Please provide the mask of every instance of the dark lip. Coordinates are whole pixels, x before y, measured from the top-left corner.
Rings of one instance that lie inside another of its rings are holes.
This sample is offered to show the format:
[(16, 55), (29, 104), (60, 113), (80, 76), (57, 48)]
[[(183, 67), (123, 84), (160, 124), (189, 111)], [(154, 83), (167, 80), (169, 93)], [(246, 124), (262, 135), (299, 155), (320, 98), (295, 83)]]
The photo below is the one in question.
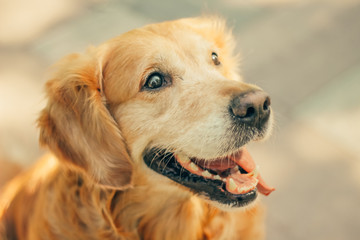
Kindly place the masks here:
[(183, 168), (176, 160), (174, 153), (158, 148), (147, 148), (143, 154), (143, 159), (147, 166), (159, 174), (165, 176), (179, 184), (180, 184), (186, 187), (195, 194), (197, 194), (209, 200), (213, 201), (232, 207), (242, 207), (247, 205), (256, 199), (257, 195), (257, 190), (255, 189), (245, 194), (233, 194), (227, 191), (223, 182), (219, 180), (206, 179), (190, 172)]

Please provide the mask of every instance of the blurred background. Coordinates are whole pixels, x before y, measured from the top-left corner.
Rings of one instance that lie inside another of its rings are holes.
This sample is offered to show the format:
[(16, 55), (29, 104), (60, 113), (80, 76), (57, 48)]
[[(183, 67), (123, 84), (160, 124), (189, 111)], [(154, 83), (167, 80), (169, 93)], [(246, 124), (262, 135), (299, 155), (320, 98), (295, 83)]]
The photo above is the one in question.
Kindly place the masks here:
[(360, 233), (360, 0), (215, 0), (203, 1), (185, 0), (181, 1), (157, 0), (0, 0), (0, 182), (21, 168), (29, 166), (45, 151), (38, 147), (38, 133), (35, 122), (40, 110), (45, 104), (43, 91), (46, 70), (61, 57), (72, 52), (82, 52), (90, 45), (95, 45), (131, 29), (155, 22), (204, 14), (216, 14), (224, 17), (232, 28), (242, 57), (242, 73), (246, 81), (260, 85), (271, 95), (273, 108), (276, 113), (276, 124), (273, 135), (267, 142), (251, 145), (250, 150), (262, 170), (263, 177), (278, 190), (262, 200), (268, 205), (267, 230), (268, 240), (311, 239), (320, 240), (359, 239)]

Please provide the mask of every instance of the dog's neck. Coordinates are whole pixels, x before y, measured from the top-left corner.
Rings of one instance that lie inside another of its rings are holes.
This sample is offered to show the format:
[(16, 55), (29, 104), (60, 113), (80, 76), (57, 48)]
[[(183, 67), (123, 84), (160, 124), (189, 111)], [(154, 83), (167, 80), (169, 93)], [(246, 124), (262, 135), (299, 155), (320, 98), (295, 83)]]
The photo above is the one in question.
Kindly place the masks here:
[(108, 190), (98, 188), (99, 199), (103, 198), (103, 201), (99, 201), (102, 212), (106, 212), (110, 216), (112, 221), (110, 225), (121, 235), (126, 236), (126, 239), (170, 239), (174, 240), (179, 239), (207, 239), (206, 235), (212, 235), (211, 230), (206, 227), (212, 219), (220, 211), (212, 207), (197, 197), (186, 191), (172, 187), (155, 187), (150, 184), (136, 185), (132, 188), (124, 191)]
[(119, 224), (122, 228), (126, 228), (136, 235), (139, 234), (142, 239), (156, 239), (203, 239), (203, 229), (208, 213), (207, 205), (202, 202), (196, 197), (169, 191), (165, 192), (146, 191), (143, 186), (135, 188), (122, 192), (116, 191), (111, 201), (113, 206), (111, 210), (115, 224)]
[(237, 239), (262, 239), (258, 235), (263, 233), (258, 230), (264, 226), (260, 225), (253, 225), (251, 222), (263, 214), (254, 214), (263, 210), (258, 206), (249, 211), (223, 211), (213, 206), (186, 190), (174, 185), (167, 185), (154, 187), (154, 182), (149, 181), (149, 179), (142, 179), (142, 183), (124, 191), (109, 190), (99, 189), (99, 200), (103, 195), (103, 201), (100, 208), (110, 216), (112, 221), (110, 225), (116, 233), (122, 236), (126, 236), (125, 239), (170, 239), (174, 240), (193, 239), (232, 239), (235, 235)]
[(135, 184), (134, 187), (123, 191), (108, 189), (93, 183), (80, 173), (61, 166), (50, 165), (51, 171), (47, 167), (46, 176), (41, 176), (41, 172), (33, 172), (31, 176), (40, 176), (35, 180), (31, 179), (26, 181), (32, 181), (33, 190), (20, 192), (19, 198), (25, 198), (34, 203), (34, 209), (40, 209), (37, 215), (31, 214), (32, 209), (27, 209), (26, 205), (12, 206), (8, 213), (16, 212), (20, 214), (12, 214), (20, 218), (9, 219), (9, 223), (21, 221), (28, 227), (16, 233), (19, 237), (30, 236), (34, 232), (41, 233), (45, 236), (57, 236), (53, 239), (139, 239), (170, 239), (174, 240), (181, 239), (232, 239), (228, 236), (241, 236), (241, 239), (260, 239), (253, 233), (260, 233), (256, 228), (263, 227), (251, 224), (260, 214), (253, 212), (262, 210), (257, 207), (250, 211), (225, 212), (213, 207), (189, 192), (174, 186), (169, 188), (165, 187), (155, 187), (144, 178), (143, 184)]
[[(210, 237), (224, 232), (225, 228), (231, 227), (232, 215), (221, 211), (216, 208), (211, 206), (196, 196), (187, 191), (178, 188), (174, 186), (170, 187), (157, 187), (151, 186), (151, 184), (136, 185), (132, 188), (123, 191), (107, 189), (93, 184), (89, 181), (83, 179), (83, 175), (68, 170), (62, 173), (64, 177), (60, 179), (67, 187), (67, 200), (68, 204), (61, 212), (71, 215), (70, 213), (79, 212), (79, 209), (90, 209), (91, 211), (78, 216), (78, 219), (72, 223), (80, 226), (77, 227), (92, 231), (97, 230), (89, 235), (99, 235), (103, 239), (170, 239), (174, 240), (179, 239), (211, 239)], [(230, 228), (226, 231), (230, 233), (237, 228)], [(65, 223), (56, 223), (57, 226)], [(76, 203), (80, 205), (70, 204)]]

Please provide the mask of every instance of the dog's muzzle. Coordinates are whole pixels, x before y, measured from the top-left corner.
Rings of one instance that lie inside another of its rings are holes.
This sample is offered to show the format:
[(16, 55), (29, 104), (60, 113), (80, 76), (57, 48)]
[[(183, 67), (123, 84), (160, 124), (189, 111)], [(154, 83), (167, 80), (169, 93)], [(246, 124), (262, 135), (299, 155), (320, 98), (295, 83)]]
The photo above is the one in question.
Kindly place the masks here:
[(196, 194), (204, 197), (209, 200), (231, 207), (241, 207), (250, 203), (255, 200), (258, 192), (268, 196), (275, 188), (268, 186), (258, 173), (256, 165), (252, 158), (244, 146), (252, 140), (258, 140), (263, 138), (267, 132), (271, 113), (270, 100), (269, 96), (264, 92), (260, 90), (253, 90), (236, 95), (231, 99), (228, 108), (227, 118), (231, 118), (230, 126), (227, 132), (229, 134), (224, 138), (229, 139), (221, 150), (224, 152), (221, 156), (210, 159), (203, 159), (196, 156), (188, 156), (177, 149), (166, 149), (159, 146), (151, 147), (146, 149), (143, 154), (143, 159), (148, 166), (156, 172), (167, 177), (176, 182), (188, 188)]

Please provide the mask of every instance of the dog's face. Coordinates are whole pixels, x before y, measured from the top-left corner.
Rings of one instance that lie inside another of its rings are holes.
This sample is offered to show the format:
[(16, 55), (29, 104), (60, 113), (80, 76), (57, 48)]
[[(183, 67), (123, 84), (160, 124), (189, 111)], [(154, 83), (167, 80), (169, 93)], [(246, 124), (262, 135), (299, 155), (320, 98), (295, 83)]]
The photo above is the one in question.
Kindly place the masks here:
[[(271, 116), (270, 99), (262, 90), (255, 86), (243, 82), (237, 72), (237, 61), (233, 54), (233, 39), (221, 21), (202, 18), (196, 18), (151, 25), (127, 33), (106, 43), (98, 48), (92, 59), (100, 59), (98, 70), (85, 70), (96, 76), (87, 85), (102, 102), (109, 114), (115, 121), (111, 127), (116, 126), (120, 131), (121, 136), (104, 135), (111, 130), (101, 133), (107, 126), (97, 126), (90, 135), (103, 140), (98, 145), (110, 145), (112, 152), (118, 143), (118, 156), (112, 157), (108, 150), (103, 151), (109, 160), (112, 178), (121, 178), (119, 182), (103, 176), (99, 169), (89, 173), (102, 184), (117, 187), (126, 185), (130, 180), (132, 171), (143, 171), (144, 166), (153, 170), (150, 174), (160, 174), (186, 187), (191, 191), (215, 202), (236, 207), (245, 205), (256, 198), (257, 186), (261, 193), (267, 194), (272, 191), (257, 174), (254, 163), (244, 147), (249, 141), (262, 139), (268, 135), (271, 127)], [(91, 153), (91, 147), (77, 157), (69, 147), (60, 146), (58, 142), (52, 149), (64, 158), (88, 171), (98, 165), (97, 160), (78, 160)], [(89, 131), (94, 128), (85, 129), (80, 122), (82, 131)], [(43, 143), (53, 146), (44, 138)], [(95, 96), (85, 93), (88, 99)], [(50, 118), (54, 121), (55, 114), (50, 114)], [(84, 113), (89, 110), (82, 110), (74, 112)], [(96, 118), (88, 121), (103, 121)], [(77, 87), (79, 93), (84, 87)], [(120, 176), (119, 171), (128, 176)], [(119, 170), (119, 161), (122, 168)]]

